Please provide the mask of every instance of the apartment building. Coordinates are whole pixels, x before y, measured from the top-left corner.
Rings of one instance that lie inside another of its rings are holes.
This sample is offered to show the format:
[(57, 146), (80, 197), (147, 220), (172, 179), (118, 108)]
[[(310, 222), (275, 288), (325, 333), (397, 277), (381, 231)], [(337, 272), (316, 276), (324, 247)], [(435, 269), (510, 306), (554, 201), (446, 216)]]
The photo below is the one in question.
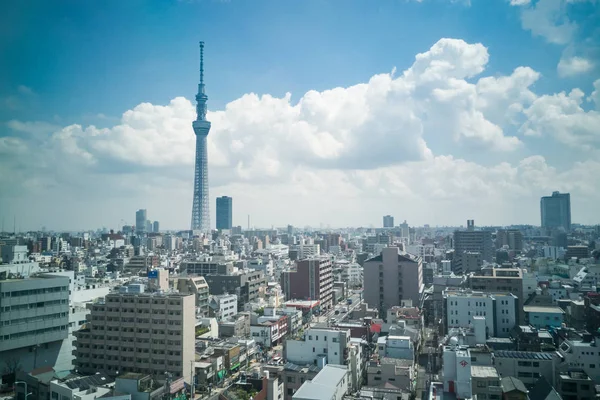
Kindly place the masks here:
[[(69, 328), (69, 289), (70, 283), (68, 277), (49, 274), (41, 274), (26, 278), (20, 278), (7, 273), (0, 281), (0, 361), (0, 369), (9, 369), (11, 364), (18, 365), (22, 371), (28, 372), (38, 368), (50, 366), (56, 366), (67, 370), (71, 368), (72, 350), (71, 344), (68, 340)], [(15, 374), (16, 370), (0, 371), (9, 374)], [(0, 384), (3, 375), (0, 373)]]
[(468, 280), (468, 284), (471, 289), (477, 291), (499, 293), (511, 293), (517, 297), (518, 301), (518, 305), (517, 318), (520, 325), (524, 324), (525, 318), (523, 311), (524, 300), (523, 287), (523, 274), (521, 268), (483, 268), (480, 273), (476, 274), (470, 275)]
[(153, 375), (155, 379), (164, 380), (167, 371), (175, 378), (183, 377), (186, 382), (190, 382), (191, 372), (189, 367), (195, 353), (195, 296), (176, 293), (113, 293), (106, 296), (104, 300), (94, 303), (88, 318), (88, 323), (75, 333), (76, 341), (75, 363), (77, 371), (84, 374), (90, 374), (100, 371), (112, 377), (124, 372), (132, 372)]
[(229, 275), (233, 273), (234, 269), (233, 263), (229, 262), (211, 261), (207, 261), (196, 260), (192, 261), (184, 261), (182, 264), (180, 269), (187, 272), (188, 275), (198, 275), (202, 276), (211, 275)]
[(371, 307), (379, 309), (380, 315), (386, 315), (387, 309), (402, 304), (402, 300), (412, 300), (413, 305), (419, 307), (424, 288), (422, 258), (406, 253), (402, 253), (397, 247), (387, 247), (382, 250), (381, 254), (365, 261), (363, 267), (364, 290), (363, 294), (365, 302)]
[(461, 258), (464, 252), (476, 252), (480, 253), (483, 260), (489, 262), (493, 261), (494, 255), (494, 249), (491, 232), (486, 230), (475, 230), (474, 220), (467, 220), (467, 230), (459, 231), (455, 231), (453, 237), (453, 242), (455, 253), (454, 261), (459, 261)]
[(211, 296), (209, 302), (209, 309), (211, 317), (215, 317), (218, 321), (227, 320), (233, 317), (237, 314), (238, 310), (237, 305), (237, 295), (218, 295), (216, 296)]
[(446, 332), (451, 328), (468, 328), (472, 327), (473, 321), (473, 317), (480, 316), (485, 317), (485, 323), (487, 336), (502, 337), (509, 337), (511, 331), (517, 324), (517, 312), (518, 300), (512, 293), (487, 293), (470, 290), (446, 290), (444, 294), (445, 324)]
[(301, 338), (297, 339), (290, 339), (286, 340), (284, 350), (284, 358), (290, 362), (301, 365), (311, 364), (321, 366), (328, 364), (333, 364), (346, 365), (349, 353), (348, 348), (351, 336), (350, 330), (341, 330), (312, 328), (306, 330)]
[(197, 312), (204, 316), (208, 316), (209, 312), (209, 287), (204, 277), (200, 276), (193, 276), (195, 277), (178, 278), (176, 287), (179, 292), (183, 294), (193, 294), (195, 297), (195, 301)]
[(209, 291), (211, 295), (216, 295), (233, 294), (237, 295), (238, 303), (238, 309), (243, 310), (246, 303), (257, 301), (266, 284), (266, 279), (262, 271), (244, 270), (231, 275), (208, 275), (204, 277), (209, 286)]
[(494, 352), (494, 365), (501, 377), (513, 376), (517, 378), (527, 385), (533, 385), (542, 376), (549, 382), (554, 385), (555, 381), (554, 372), (556, 367), (560, 361), (560, 357), (556, 353), (544, 352), (512, 351), (505, 351), (504, 350)]
[(282, 272), (281, 277), (281, 286), (287, 300), (319, 300), (322, 309), (327, 309), (332, 306), (333, 296), (333, 273), (331, 261), (328, 258), (320, 257), (308, 259), (298, 261), (295, 270)]
[(349, 382), (348, 371), (344, 365), (327, 365), (311, 380), (304, 383), (293, 396), (293, 400), (342, 400), (349, 390)]
[(315, 365), (309, 365), (303, 366), (288, 362), (285, 365), (281, 373), (282, 380), (284, 384), (284, 400), (291, 400), (295, 392), (308, 380), (312, 380), (317, 375), (321, 368)]

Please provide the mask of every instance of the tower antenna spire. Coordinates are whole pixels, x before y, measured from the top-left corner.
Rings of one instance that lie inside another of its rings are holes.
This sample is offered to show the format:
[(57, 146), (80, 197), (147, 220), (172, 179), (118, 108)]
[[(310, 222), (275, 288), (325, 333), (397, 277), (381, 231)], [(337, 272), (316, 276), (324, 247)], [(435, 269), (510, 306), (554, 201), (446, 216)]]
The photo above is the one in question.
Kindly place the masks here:
[(203, 60), (203, 56), (204, 42), (202, 41), (199, 42), (200, 50), (200, 84), (203, 85), (204, 83), (204, 73)]

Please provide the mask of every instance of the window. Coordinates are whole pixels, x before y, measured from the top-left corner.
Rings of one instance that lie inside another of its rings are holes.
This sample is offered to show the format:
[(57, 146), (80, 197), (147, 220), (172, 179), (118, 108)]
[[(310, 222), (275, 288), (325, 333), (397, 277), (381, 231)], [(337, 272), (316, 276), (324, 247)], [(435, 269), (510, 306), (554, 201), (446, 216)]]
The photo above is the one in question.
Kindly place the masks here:
[(295, 377), (289, 376), (287, 378), (287, 382), (290, 383), (295, 383)]
[(288, 388), (287, 391), (287, 395), (293, 395), (294, 393), (293, 389), (292, 388)]

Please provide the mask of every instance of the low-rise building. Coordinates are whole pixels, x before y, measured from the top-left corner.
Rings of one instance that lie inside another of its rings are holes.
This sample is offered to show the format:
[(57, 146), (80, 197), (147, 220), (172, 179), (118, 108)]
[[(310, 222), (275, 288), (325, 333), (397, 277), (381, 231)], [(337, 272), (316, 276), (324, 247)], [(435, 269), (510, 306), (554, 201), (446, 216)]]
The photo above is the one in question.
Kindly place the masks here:
[(293, 400), (342, 400), (348, 392), (349, 384), (348, 372), (346, 367), (342, 365), (326, 365), (313, 379), (304, 383), (292, 397)]
[(556, 367), (560, 362), (560, 358), (556, 353), (542, 352), (512, 351), (496, 351), (494, 354), (494, 365), (500, 375), (504, 377), (511, 376), (516, 377), (521, 380), (527, 385), (533, 385), (542, 375), (548, 382), (555, 383), (554, 372)]
[(285, 365), (281, 374), (282, 380), (284, 384), (284, 400), (292, 400), (293, 396), (298, 390), (307, 380), (312, 380), (317, 375), (321, 368), (315, 365), (311, 364), (303, 366), (288, 362)]
[(554, 306), (524, 306), (525, 322), (533, 326), (538, 329), (549, 328), (557, 328), (561, 326), (564, 321), (564, 316), (565, 312), (560, 307)]
[(348, 355), (348, 345), (350, 342), (351, 335), (349, 330), (341, 330), (312, 328), (306, 330), (300, 338), (286, 340), (284, 351), (284, 358), (288, 361), (302, 365), (311, 364), (321, 366), (328, 364), (345, 365)]
[(177, 278), (177, 289), (180, 293), (187, 294), (194, 294), (196, 302), (196, 308), (198, 313), (204, 316), (209, 316), (209, 287), (204, 277), (200, 276), (194, 276), (196, 277)]
[(367, 365), (367, 385), (370, 387), (382, 387), (387, 385), (391, 385), (402, 390), (407, 391), (411, 391), (411, 384), (414, 374), (414, 364), (413, 360), (391, 358), (385, 357), (381, 357), (376, 360), (370, 361)]
[(573, 371), (567, 371), (559, 373), (557, 377), (557, 383), (556, 387), (563, 400), (580, 400), (589, 399), (587, 400), (597, 399), (595, 386), (596, 384), (586, 373), (581, 370), (575, 370)]
[(210, 296), (209, 303), (209, 315), (217, 319), (217, 321), (227, 320), (235, 316), (238, 312), (237, 306), (238, 304), (236, 295), (224, 294), (226, 295), (218, 295)]

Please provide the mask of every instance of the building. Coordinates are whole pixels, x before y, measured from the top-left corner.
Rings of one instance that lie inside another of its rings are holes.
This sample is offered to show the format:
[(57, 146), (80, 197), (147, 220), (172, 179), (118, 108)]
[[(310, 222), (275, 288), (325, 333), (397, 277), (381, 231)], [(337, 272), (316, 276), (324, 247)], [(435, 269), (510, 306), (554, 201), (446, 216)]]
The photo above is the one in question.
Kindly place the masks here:
[(177, 293), (113, 293), (106, 296), (103, 301), (98, 301), (92, 305), (88, 321), (80, 330), (75, 332), (76, 342), (75, 360), (76, 370), (84, 374), (103, 372), (113, 377), (125, 372), (134, 372), (152, 375), (156, 380), (164, 381), (166, 372), (171, 373), (174, 379), (183, 377), (186, 382), (191, 382), (190, 362), (194, 360), (195, 350), (195, 299), (193, 295), (185, 295)]
[(476, 291), (498, 293), (510, 293), (516, 296), (518, 300), (518, 318), (519, 324), (524, 324), (525, 318), (523, 311), (522, 313), (524, 302), (523, 273), (520, 268), (483, 268), (477, 275), (469, 275), (468, 284), (471, 289)]
[(249, 314), (241, 313), (226, 321), (219, 321), (219, 333), (220, 337), (247, 337), (251, 335), (250, 329), (251, 323), (251, 319)]
[(407, 392), (411, 391), (411, 383), (415, 375), (413, 360), (382, 357), (375, 361), (371, 361), (366, 364), (367, 374), (367, 385), (370, 387), (388, 387), (392, 386)]
[(389, 335), (379, 337), (377, 343), (377, 348), (379, 357), (386, 357), (398, 359), (414, 360), (414, 350), (413, 343), (410, 336), (399, 336)]
[[(99, 373), (89, 376), (77, 376), (69, 378), (65, 380), (55, 380), (50, 382), (50, 399), (71, 400), (93, 400), (99, 398), (103, 398), (114, 399), (114, 397), (110, 397), (114, 380), (104, 374)], [(123, 398), (131, 399), (130, 394)]]
[(142, 235), (146, 233), (147, 210), (145, 209), (140, 209), (136, 211), (136, 223), (135, 227), (137, 235)]
[(394, 217), (390, 215), (385, 215), (383, 218), (383, 228), (393, 228), (394, 226)]
[(196, 110), (197, 118), (192, 124), (196, 138), (195, 171), (193, 199), (191, 229), (205, 234), (210, 233), (209, 195), (208, 170), (207, 138), (211, 127), (211, 122), (206, 120), (207, 104), (208, 97), (205, 93), (204, 77), (203, 56), (204, 42), (200, 42), (200, 82), (198, 86), (198, 93), (195, 98), (197, 103)]
[(498, 230), (496, 234), (496, 248), (501, 248), (506, 246), (511, 250), (519, 252), (523, 251), (523, 235), (521, 231), (516, 229), (510, 229), (504, 230)]
[(293, 400), (342, 400), (348, 392), (349, 384), (348, 369), (343, 365), (327, 365), (311, 380), (305, 381), (292, 397)]
[(461, 399), (470, 399), (472, 396), (472, 378), (471, 374), (472, 364), (472, 359), (470, 349), (465, 346), (459, 346), (454, 343), (450, 346), (443, 346), (443, 368), (442, 372), (443, 382), (443, 392), (456, 393), (456, 398)]
[(364, 262), (363, 271), (364, 288), (363, 299), (370, 306), (379, 309), (381, 315), (386, 315), (387, 309), (394, 306), (402, 304), (402, 300), (412, 300), (413, 305), (420, 306), (422, 294), (424, 289), (422, 259), (407, 253), (403, 253), (396, 247), (388, 247), (383, 249), (380, 255), (369, 259)]
[(540, 202), (541, 220), (541, 224), (542, 228), (551, 229), (561, 228), (568, 232), (571, 228), (571, 216), (570, 193), (561, 193), (556, 191), (550, 196), (546, 196), (542, 197)]
[(153, 224), (153, 230), (152, 228), (153, 233), (159, 233), (160, 231), (160, 226), (159, 221), (154, 221)]
[(48, 274), (35, 276), (28, 278), (15, 278), (11, 275), (5, 278), (0, 278), (0, 361), (0, 384), (6, 375), (6, 379), (14, 379), (14, 374), (19, 370), (27, 372), (44, 367), (53, 367), (66, 370), (71, 369), (72, 351), (71, 343), (68, 341), (70, 308), (69, 303), (69, 289), (70, 285), (68, 277)]
[(237, 296), (235, 295), (226, 294), (222, 295), (210, 296), (209, 305), (210, 316), (215, 318), (219, 321), (223, 320), (227, 320), (233, 317), (238, 313), (237, 302)]
[(563, 309), (557, 306), (549, 306), (527, 305), (523, 309), (525, 316), (525, 322), (537, 329), (556, 328), (560, 328), (564, 320), (565, 313)]
[(298, 261), (295, 270), (281, 272), (281, 287), (285, 295), (286, 300), (319, 300), (322, 308), (327, 309), (331, 307), (333, 303), (333, 271), (331, 261), (327, 258), (316, 258), (306, 259)]
[(306, 381), (311, 380), (316, 376), (321, 369), (320, 367), (311, 364), (303, 366), (288, 362), (285, 365), (281, 373), (281, 375), (284, 385), (284, 400), (292, 400), (293, 396)]
[(455, 253), (453, 262), (456, 266), (460, 266), (464, 252), (479, 252), (483, 261), (493, 262), (495, 253), (492, 238), (492, 232), (487, 230), (475, 230), (474, 220), (467, 220), (467, 230), (459, 231), (455, 231), (453, 237), (453, 241)]
[(223, 196), (216, 199), (216, 228), (219, 230), (231, 230), (233, 225), (232, 224), (232, 198), (227, 196)]
[(576, 369), (581, 370), (587, 374), (590, 378), (596, 382), (600, 382), (600, 370), (599, 351), (596, 343), (596, 339), (590, 334), (585, 334), (581, 340), (577, 340), (565, 339), (559, 346), (558, 351), (565, 361), (561, 365), (561, 369)]
[(584, 372), (580, 370), (568, 371), (558, 373), (556, 387), (563, 400), (579, 400), (588, 399), (590, 400), (599, 398), (596, 394), (596, 387), (597, 382), (595, 382)]
[(209, 287), (204, 277), (200, 276), (193, 276), (195, 277), (178, 278), (177, 283), (177, 289), (180, 293), (187, 294), (192, 294), (195, 296), (196, 304), (196, 312), (204, 316), (209, 316)]
[(517, 325), (518, 319), (518, 299), (512, 293), (497, 293), (481, 292), (469, 290), (466, 291), (448, 290), (443, 293), (445, 310), (446, 328), (469, 328), (473, 326), (473, 317), (485, 317), (486, 336), (503, 337), (509, 337), (513, 328)]
[(542, 352), (512, 351), (501, 350), (494, 352), (494, 365), (501, 377), (506, 377), (511, 376), (516, 377), (521, 380), (527, 385), (533, 385), (541, 376), (553, 385), (555, 381), (554, 376), (555, 367), (560, 363), (560, 358), (556, 352)]
[(522, 381), (512, 376), (507, 376), (501, 379), (502, 394), (502, 398), (508, 400), (528, 400), (528, 391), (526, 387)]
[(350, 330), (341, 330), (314, 328), (310, 328), (305, 331), (301, 338), (297, 339), (290, 339), (286, 340), (284, 351), (284, 358), (288, 361), (300, 365), (305, 365), (310, 364), (322, 367), (327, 364), (334, 364), (345, 365), (348, 357), (348, 346), (351, 336)]
[(186, 271), (188, 275), (197, 275), (201, 276), (214, 275), (229, 275), (233, 274), (234, 268), (232, 262), (204, 261), (184, 261), (181, 265), (181, 270)]
[(568, 246), (567, 249), (565, 256), (566, 259), (575, 258), (580, 259), (584, 259), (589, 257), (590, 255), (590, 251), (588, 247), (589, 246), (581, 245), (574, 245), (572, 246)]
[(262, 271), (258, 271), (246, 270), (246, 271), (231, 275), (208, 275), (204, 277), (209, 286), (209, 291), (211, 295), (236, 294), (238, 301), (238, 309), (243, 310), (246, 303), (257, 301), (261, 291), (266, 285), (266, 280)]
[(499, 374), (495, 367), (491, 366), (472, 365), (471, 368), (472, 390), (473, 395), (480, 399), (500, 400), (502, 396), (502, 389)]

